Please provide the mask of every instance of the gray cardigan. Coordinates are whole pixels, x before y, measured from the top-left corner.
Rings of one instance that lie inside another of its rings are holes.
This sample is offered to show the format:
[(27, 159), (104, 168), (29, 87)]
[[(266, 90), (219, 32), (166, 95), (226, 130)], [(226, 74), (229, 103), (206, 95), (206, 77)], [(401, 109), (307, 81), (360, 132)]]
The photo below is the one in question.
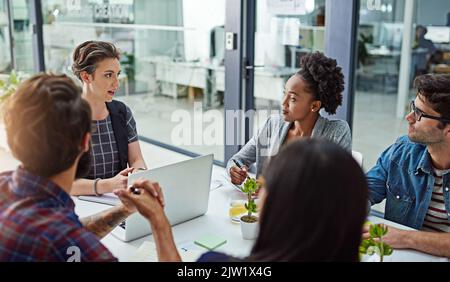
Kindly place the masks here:
[[(248, 167), (256, 163), (256, 173), (258, 177), (261, 172), (266, 161), (272, 156), (276, 155), (281, 146), (284, 142), (288, 132), (292, 124), (291, 122), (285, 122), (281, 115), (274, 115), (269, 117), (260, 131), (250, 139), (248, 143), (236, 154), (229, 160), (226, 167), (228, 174), (231, 167), (235, 165), (232, 160), (233, 159), (239, 160)], [(351, 152), (351, 134), (349, 125), (344, 120), (330, 120), (321, 116), (318, 118), (312, 132), (312, 138), (325, 138), (341, 146), (350, 152)]]

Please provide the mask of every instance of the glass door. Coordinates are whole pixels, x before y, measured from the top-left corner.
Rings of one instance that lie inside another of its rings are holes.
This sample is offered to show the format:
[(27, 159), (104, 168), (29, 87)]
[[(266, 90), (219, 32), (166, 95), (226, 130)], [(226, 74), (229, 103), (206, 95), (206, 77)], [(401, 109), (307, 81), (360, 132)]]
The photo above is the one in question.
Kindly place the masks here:
[(253, 93), (246, 93), (251, 97), (250, 103), (256, 112), (250, 133), (250, 137), (262, 126), (268, 117), (273, 114), (279, 114), (282, 100), (285, 82), (298, 71), (300, 59), (304, 54), (316, 51), (325, 52), (325, 0), (286, 1), (274, 0), (255, 0), (256, 8), (256, 17), (254, 38), (255, 42), (254, 52), (253, 79)]
[(137, 122), (138, 132), (142, 140), (183, 153), (194, 156), (213, 153), (217, 162), (224, 162), (224, 96), (226, 92), (225, 85), (225, 0), (92, 0), (78, 1), (56, 0), (43, 0), (42, 4), (45, 62), (47, 69), (57, 73), (71, 74), (72, 52), (77, 45), (88, 40), (99, 40), (112, 42), (122, 50), (122, 71), (121, 88), (116, 98), (130, 107)]

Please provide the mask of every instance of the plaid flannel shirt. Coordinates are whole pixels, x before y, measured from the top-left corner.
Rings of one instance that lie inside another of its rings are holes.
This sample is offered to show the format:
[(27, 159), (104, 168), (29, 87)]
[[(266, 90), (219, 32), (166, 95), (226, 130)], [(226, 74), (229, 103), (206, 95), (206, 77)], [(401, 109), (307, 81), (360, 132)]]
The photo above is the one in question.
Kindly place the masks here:
[(74, 211), (74, 203), (70, 196), (53, 182), (45, 178), (34, 175), (20, 167), (14, 171), (0, 174), (0, 261), (118, 261), (102, 244), (97, 237), (83, 227)]

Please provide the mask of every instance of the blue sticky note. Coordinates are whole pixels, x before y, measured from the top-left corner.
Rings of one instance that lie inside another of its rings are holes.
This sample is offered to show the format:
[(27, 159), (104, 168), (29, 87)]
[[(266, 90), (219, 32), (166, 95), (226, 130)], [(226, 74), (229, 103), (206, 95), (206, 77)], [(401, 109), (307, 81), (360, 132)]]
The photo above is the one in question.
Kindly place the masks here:
[(210, 234), (211, 235), (206, 235), (194, 241), (194, 243), (209, 250), (213, 250), (223, 245), (227, 242), (227, 240), (218, 236)]

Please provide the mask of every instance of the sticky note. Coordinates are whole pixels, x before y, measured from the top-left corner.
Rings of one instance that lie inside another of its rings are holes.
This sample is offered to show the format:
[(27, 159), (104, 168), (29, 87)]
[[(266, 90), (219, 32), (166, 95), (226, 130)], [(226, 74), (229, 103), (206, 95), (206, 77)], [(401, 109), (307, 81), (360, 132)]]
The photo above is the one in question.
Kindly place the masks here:
[(227, 242), (226, 239), (220, 237), (215, 235), (206, 235), (194, 241), (194, 243), (209, 250), (213, 250), (223, 245)]

